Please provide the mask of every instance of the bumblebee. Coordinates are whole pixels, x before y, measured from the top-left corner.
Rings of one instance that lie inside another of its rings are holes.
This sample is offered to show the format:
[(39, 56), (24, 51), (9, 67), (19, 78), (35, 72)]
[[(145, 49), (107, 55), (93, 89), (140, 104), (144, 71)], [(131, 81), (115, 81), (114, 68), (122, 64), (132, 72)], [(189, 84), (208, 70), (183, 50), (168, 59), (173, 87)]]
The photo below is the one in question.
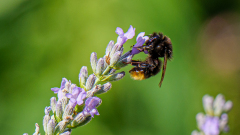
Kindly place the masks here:
[[(161, 69), (161, 67), (163, 68), (162, 73), (161, 79), (159, 83), (159, 87), (161, 87), (165, 75), (167, 63), (167, 60), (170, 60), (172, 57), (172, 44), (170, 38), (166, 37), (168, 36), (163, 36), (163, 34), (162, 33), (158, 33), (158, 34), (154, 32), (154, 33), (150, 35), (149, 39), (144, 43), (146, 44), (140, 47), (137, 47), (138, 50), (142, 52), (145, 51), (149, 52), (148, 53), (146, 60), (142, 61), (138, 61), (134, 60), (130, 61), (131, 65), (136, 66), (129, 71), (129, 72), (132, 78), (136, 80), (141, 80), (149, 78), (159, 73)], [(164, 58), (163, 67), (162, 65), (162, 61), (158, 58)]]

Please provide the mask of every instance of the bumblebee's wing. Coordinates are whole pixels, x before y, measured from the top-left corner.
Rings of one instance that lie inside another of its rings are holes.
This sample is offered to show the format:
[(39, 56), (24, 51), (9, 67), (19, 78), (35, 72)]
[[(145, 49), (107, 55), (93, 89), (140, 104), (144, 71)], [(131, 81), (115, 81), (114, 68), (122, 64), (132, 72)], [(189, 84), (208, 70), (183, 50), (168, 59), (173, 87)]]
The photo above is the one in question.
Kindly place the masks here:
[(167, 62), (167, 49), (165, 49), (164, 60), (163, 67), (161, 81), (160, 79), (159, 87), (161, 87), (165, 74), (166, 70)]

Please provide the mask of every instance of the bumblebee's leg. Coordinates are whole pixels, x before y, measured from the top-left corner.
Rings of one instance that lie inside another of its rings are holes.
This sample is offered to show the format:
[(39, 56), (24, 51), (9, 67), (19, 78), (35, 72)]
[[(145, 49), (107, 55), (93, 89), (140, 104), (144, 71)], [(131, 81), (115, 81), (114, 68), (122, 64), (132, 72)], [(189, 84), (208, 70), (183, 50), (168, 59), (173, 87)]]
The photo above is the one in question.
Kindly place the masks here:
[(161, 79), (159, 83), (159, 87), (161, 87), (165, 74), (166, 70), (167, 62), (167, 49), (165, 49), (164, 60), (163, 68), (162, 75)]
[(138, 66), (141, 68), (149, 68), (153, 67), (154, 68), (156, 66), (144, 63), (142, 63)]
[(157, 66), (149, 64), (148, 64), (144, 62), (133, 60), (131, 61), (131, 65), (141, 68), (154, 68)]
[(141, 63), (142, 62), (137, 60), (133, 60), (128, 64), (132, 64), (131, 65), (139, 67), (139, 66)]
[(153, 50), (153, 45), (151, 43), (150, 45), (140, 46), (142, 47), (138, 47), (136, 48), (140, 51), (149, 50)]
[(154, 65), (147, 64), (141, 61), (133, 60), (129, 63), (127, 64), (130, 64), (136, 67), (142, 68), (146, 68), (155, 67)]
[(135, 66), (142, 61), (132, 60), (129, 62), (122, 62), (125, 64), (130, 64), (134, 66)]

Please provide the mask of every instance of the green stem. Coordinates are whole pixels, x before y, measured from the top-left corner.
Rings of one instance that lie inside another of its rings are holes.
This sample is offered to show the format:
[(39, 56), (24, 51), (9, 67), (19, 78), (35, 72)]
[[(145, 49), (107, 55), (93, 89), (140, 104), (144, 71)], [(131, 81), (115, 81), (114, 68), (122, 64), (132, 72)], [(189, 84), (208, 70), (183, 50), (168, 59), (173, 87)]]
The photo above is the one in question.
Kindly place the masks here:
[(109, 72), (109, 70), (113, 67), (109, 66), (104, 70), (104, 71), (101, 76), (98, 76), (96, 81), (95, 82), (93, 87), (95, 87), (98, 83), (102, 81), (102, 77)]
[(109, 71), (111, 68), (109, 65), (102, 74), (102, 76), (106, 74), (108, 71), (109, 73)]
[(102, 77), (97, 78), (97, 80), (95, 82), (93, 87), (94, 87), (100, 82), (102, 81), (99, 79), (100, 78)]

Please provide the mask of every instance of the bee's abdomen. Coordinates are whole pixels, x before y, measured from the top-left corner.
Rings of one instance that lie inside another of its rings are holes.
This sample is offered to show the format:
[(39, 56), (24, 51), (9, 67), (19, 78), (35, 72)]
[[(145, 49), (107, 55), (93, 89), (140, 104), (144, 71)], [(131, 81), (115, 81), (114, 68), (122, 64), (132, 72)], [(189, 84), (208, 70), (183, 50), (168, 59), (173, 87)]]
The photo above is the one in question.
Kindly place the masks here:
[(143, 80), (147, 78), (149, 78), (145, 75), (145, 71), (142, 69), (138, 68), (134, 67), (136, 68), (131, 69), (129, 72), (131, 76), (134, 80)]

